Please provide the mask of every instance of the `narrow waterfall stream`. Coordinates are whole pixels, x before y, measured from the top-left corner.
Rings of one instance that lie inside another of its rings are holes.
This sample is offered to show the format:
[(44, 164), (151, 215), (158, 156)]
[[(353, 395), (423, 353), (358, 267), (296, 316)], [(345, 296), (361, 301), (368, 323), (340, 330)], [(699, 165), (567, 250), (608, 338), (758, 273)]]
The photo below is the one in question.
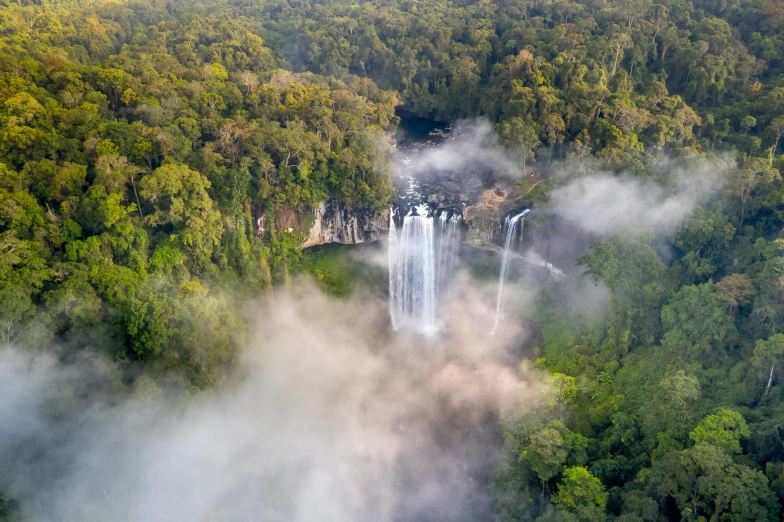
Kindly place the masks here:
[(504, 223), (504, 227), (506, 231), (504, 247), (499, 278), (495, 317), (491, 335), (496, 333), (502, 319), (503, 313), (503, 295), (505, 282), (514, 238), (518, 235), (518, 224), (519, 226), (519, 243), (522, 243), (522, 238), (525, 216), (529, 213), (529, 208), (519, 213), (513, 215), (507, 216)]
[(442, 210), (439, 217), (438, 224), (437, 265), (437, 275), (438, 279), (436, 289), (437, 293), (436, 297), (437, 307), (440, 305), (441, 301), (448, 292), (449, 284), (453, 274), (456, 258), (458, 257), (461, 239), (461, 233), (462, 217), (459, 213)]

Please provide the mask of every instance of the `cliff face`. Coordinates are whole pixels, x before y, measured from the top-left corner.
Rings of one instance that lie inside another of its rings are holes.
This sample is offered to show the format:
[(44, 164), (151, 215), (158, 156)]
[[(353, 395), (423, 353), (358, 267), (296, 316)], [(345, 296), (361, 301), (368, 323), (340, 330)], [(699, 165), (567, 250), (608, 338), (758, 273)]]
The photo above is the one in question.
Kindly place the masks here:
[[(276, 209), (274, 214), (275, 226), (276, 231), (298, 231), (306, 237), (300, 247), (304, 248), (331, 243), (350, 244), (357, 244), (385, 238), (389, 227), (389, 210), (379, 211), (374, 211), (368, 208), (356, 208), (349, 210), (345, 208), (333, 198), (323, 202), (313, 210), (307, 211), (294, 210), (288, 207), (283, 207)], [(267, 222), (267, 216), (263, 214), (257, 218), (257, 234), (262, 235), (266, 234)]]
[(320, 204), (313, 212), (314, 221), (310, 227), (307, 237), (302, 248), (330, 243), (354, 244), (377, 240), (385, 237), (389, 229), (389, 209), (379, 212), (366, 208), (345, 209), (334, 198)]

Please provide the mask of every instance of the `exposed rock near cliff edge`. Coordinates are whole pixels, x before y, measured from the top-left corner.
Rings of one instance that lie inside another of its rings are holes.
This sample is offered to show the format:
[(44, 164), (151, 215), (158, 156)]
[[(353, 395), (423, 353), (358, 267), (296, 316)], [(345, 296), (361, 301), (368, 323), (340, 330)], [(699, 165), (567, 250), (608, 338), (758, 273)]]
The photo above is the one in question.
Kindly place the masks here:
[(482, 246), (500, 243), (501, 239), (503, 218), (512, 208), (512, 188), (506, 185), (498, 184), (491, 189), (485, 190), (478, 196), (476, 203), (465, 207), (463, 211), (463, 219), (466, 229), (464, 239), (464, 243), (474, 246)]
[[(385, 238), (389, 227), (389, 210), (376, 211), (361, 207), (348, 210), (333, 198), (319, 204), (315, 209), (304, 211), (295, 210), (289, 207), (278, 207), (274, 213), (275, 230), (279, 232), (286, 231), (297, 231), (303, 235), (304, 241), (300, 246), (304, 248), (331, 243), (350, 244), (357, 244)], [(267, 214), (262, 214), (257, 219), (257, 234), (263, 236), (267, 230)]]
[(389, 227), (389, 210), (376, 211), (366, 208), (346, 209), (333, 198), (322, 203), (313, 211), (314, 219), (302, 248), (330, 243), (354, 244), (377, 240), (385, 237)]

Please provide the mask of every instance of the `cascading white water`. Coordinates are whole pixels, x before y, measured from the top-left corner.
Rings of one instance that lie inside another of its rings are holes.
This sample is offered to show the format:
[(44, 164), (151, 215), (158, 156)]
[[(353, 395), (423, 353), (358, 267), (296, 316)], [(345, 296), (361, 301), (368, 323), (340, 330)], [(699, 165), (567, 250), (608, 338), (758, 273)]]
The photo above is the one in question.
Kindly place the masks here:
[(443, 293), (452, 272), (460, 241), (460, 216), (456, 214), (450, 217), (448, 211), (443, 211), (437, 220), (425, 204), (413, 208), (403, 219), (402, 230), (398, 233), (393, 210), (390, 219), (389, 248), (390, 290), (390, 313), (393, 327), (397, 330), (404, 329), (430, 336), (435, 335), (441, 327), (437, 314), (439, 298)]
[(398, 246), (398, 239), (397, 228), (395, 220), (395, 207), (390, 208), (390, 215), (388, 241), (388, 256), (389, 278), (389, 297), (390, 316), (392, 323), (393, 329), (398, 330), (398, 297), (399, 293), (398, 286), (397, 260)]
[(436, 267), (437, 271), (436, 301), (438, 307), (443, 296), (449, 288), (449, 284), (454, 268), (455, 261), (458, 255), (461, 238), (461, 229), (462, 215), (455, 213), (451, 213), (447, 210), (442, 210), (439, 216), (438, 223), (438, 241), (436, 247), (437, 263)]
[(506, 231), (504, 248), (498, 286), (497, 301), (496, 311), (493, 328), (490, 334), (495, 334), (502, 318), (503, 312), (503, 294), (506, 276), (514, 237), (517, 235), (518, 225), (520, 225), (519, 240), (521, 244), (523, 235), (524, 217), (529, 213), (529, 208), (519, 213), (513, 215), (507, 216), (504, 223), (504, 227)]
[(434, 218), (428, 215), (428, 208), (424, 205), (412, 209), (403, 219), (402, 230), (399, 237), (390, 223), (390, 306), (393, 325), (395, 329), (412, 329), (423, 334), (432, 335), (439, 329), (436, 320), (436, 268), (434, 238)]

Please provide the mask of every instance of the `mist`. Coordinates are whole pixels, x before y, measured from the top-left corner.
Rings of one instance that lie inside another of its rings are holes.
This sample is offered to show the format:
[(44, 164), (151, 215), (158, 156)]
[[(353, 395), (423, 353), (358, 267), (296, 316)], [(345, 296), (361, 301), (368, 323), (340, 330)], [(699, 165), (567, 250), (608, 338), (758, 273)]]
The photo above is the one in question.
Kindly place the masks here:
[[(605, 236), (620, 233), (626, 234), (649, 230), (657, 234), (671, 234), (692, 213), (696, 206), (705, 202), (715, 195), (725, 180), (731, 164), (727, 161), (717, 160), (693, 159), (687, 161), (685, 165), (676, 165), (668, 161), (661, 161), (659, 177), (655, 180), (636, 178), (626, 174), (619, 175), (603, 172), (597, 172), (587, 176), (571, 179), (552, 192), (549, 210), (562, 219), (578, 226), (585, 232)], [(663, 184), (661, 178), (667, 179)]]
[[(708, 201), (716, 195), (725, 182), (735, 161), (726, 156), (709, 159), (702, 157), (682, 158), (677, 161), (663, 154), (653, 160), (653, 171), (650, 177), (635, 176), (628, 173), (616, 173), (604, 171), (599, 163), (588, 159), (578, 159), (579, 168), (569, 161), (554, 161), (546, 168), (533, 162), (529, 165), (530, 172), (543, 172), (554, 181), (556, 187), (545, 204), (539, 204), (537, 210), (576, 226), (583, 232), (600, 236), (607, 236), (618, 233), (626, 234), (649, 230), (657, 234), (670, 235), (693, 211), (695, 207)], [(462, 175), (474, 173), (477, 169), (491, 170), (497, 179), (518, 180), (524, 176), (521, 166), (512, 158), (508, 149), (502, 145), (492, 125), (487, 119), (460, 120), (455, 124), (454, 130), (445, 141), (435, 146), (423, 149), (407, 167), (407, 171), (415, 176), (426, 176), (436, 172)]]
[[(491, 311), (479, 297), (449, 311), (456, 327), (438, 341), (389, 332), (386, 300), (365, 295), (348, 301), (330, 299), (306, 282), (298, 282), (292, 290), (255, 303), (246, 315), (254, 334), (239, 361), (243, 376), (213, 392), (194, 394), (175, 384), (155, 384), (147, 376), (136, 382), (130, 398), (116, 390), (109, 367), (96, 357), (63, 362), (44, 352), (7, 348), (0, 352), (0, 378), (5, 386), (0, 406), (0, 454), (6, 467), (0, 472), (0, 487), (18, 500), (22, 520), (204, 521), (227, 520), (311, 521), (471, 520), (471, 513), (488, 509), (487, 475), (496, 463), (501, 444), (500, 432), (492, 427), (501, 411), (522, 413), (536, 401), (541, 389), (536, 375), (508, 364), (525, 333), (518, 327), (509, 327), (501, 338), (487, 339)], [(468, 298), (476, 291), (468, 284), (456, 291)]]
[(416, 175), (427, 174), (437, 171), (461, 174), (468, 173), (475, 169), (491, 169), (494, 173), (511, 178), (520, 178), (523, 174), (522, 168), (508, 156), (507, 152), (501, 144), (492, 124), (486, 119), (459, 120), (447, 139), (436, 147), (427, 148), (421, 151), (414, 164), (410, 166), (411, 172)]

